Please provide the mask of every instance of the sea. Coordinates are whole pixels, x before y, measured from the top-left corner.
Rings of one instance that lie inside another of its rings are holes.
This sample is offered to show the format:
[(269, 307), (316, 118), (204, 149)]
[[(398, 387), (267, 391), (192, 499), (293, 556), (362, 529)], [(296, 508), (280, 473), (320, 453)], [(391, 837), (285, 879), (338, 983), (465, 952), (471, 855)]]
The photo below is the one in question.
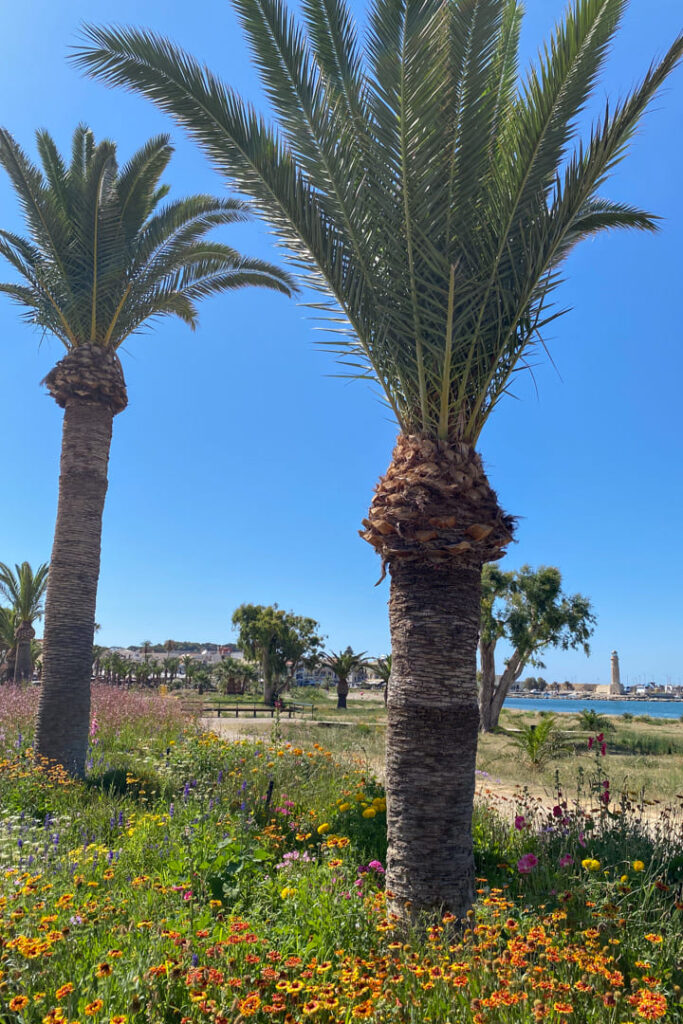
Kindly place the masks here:
[(555, 713), (577, 713), (584, 709), (591, 709), (601, 714), (619, 716), (627, 713), (633, 715), (645, 715), (655, 718), (667, 718), (678, 719), (683, 718), (683, 701), (649, 700), (623, 700), (613, 699), (609, 700), (577, 698), (519, 698), (509, 697), (505, 700), (504, 707), (510, 710), (543, 711)]

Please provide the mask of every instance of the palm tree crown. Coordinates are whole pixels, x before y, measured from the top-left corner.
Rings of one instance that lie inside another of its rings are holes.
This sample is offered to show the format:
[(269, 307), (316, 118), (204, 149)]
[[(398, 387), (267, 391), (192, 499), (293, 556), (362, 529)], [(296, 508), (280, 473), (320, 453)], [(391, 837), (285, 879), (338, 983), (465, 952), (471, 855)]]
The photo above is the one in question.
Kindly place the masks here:
[(43, 600), (47, 586), (48, 572), (47, 564), (40, 565), (35, 572), (27, 561), (15, 566), (14, 570), (4, 563), (0, 563), (0, 593), (10, 601), (12, 611), (18, 622), (31, 624), (43, 615)]
[(331, 670), (339, 680), (346, 681), (353, 672), (366, 664), (365, 652), (356, 653), (349, 647), (343, 651), (326, 653), (321, 660), (321, 664)]
[(576, 143), (577, 120), (592, 93), (627, 0), (573, 0), (552, 39), (520, 82), (518, 78), (518, 45), (523, 7), (517, 0), (371, 0), (367, 38), (363, 46), (345, 0), (302, 0), (303, 26), (280, 0), (234, 0), (278, 123), (273, 128), (213, 74), (167, 40), (148, 31), (89, 27), (74, 60), (91, 75), (145, 94), (183, 125), (224, 173), (270, 220), (296, 260), (333, 302), (320, 304), (335, 322), (335, 346), (350, 375), (378, 380), (405, 434), (474, 445), (487, 418), (548, 322), (560, 314), (550, 305), (561, 264), (575, 243), (606, 228), (629, 227), (653, 230), (656, 220), (646, 212), (597, 196), (606, 177), (623, 155), (647, 104), (683, 54), (683, 34), (624, 101), (607, 107), (585, 143)]
[(30, 238), (0, 229), (0, 251), (23, 279), (23, 283), (0, 283), (0, 290), (25, 308), (27, 319), (57, 336), (69, 351), (88, 344), (115, 351), (127, 337), (151, 318), (175, 314), (194, 328), (197, 322), (196, 301), (207, 295), (256, 283), (289, 293), (291, 285), (288, 275), (268, 263), (241, 255), (229, 246), (203, 238), (212, 227), (248, 219), (245, 203), (200, 194), (160, 205), (170, 189), (159, 182), (174, 151), (166, 134), (151, 139), (119, 170), (114, 142), (105, 140), (96, 145), (92, 132), (81, 124), (73, 134), (71, 163), (67, 166), (46, 130), (35, 134), (43, 171), (33, 164), (7, 130), (0, 128), (0, 159), (20, 200)]

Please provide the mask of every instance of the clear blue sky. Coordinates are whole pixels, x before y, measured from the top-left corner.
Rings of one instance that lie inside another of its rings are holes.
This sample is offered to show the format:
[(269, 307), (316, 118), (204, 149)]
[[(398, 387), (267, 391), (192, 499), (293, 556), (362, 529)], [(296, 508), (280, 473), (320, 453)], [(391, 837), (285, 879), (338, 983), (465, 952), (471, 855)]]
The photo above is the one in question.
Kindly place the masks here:
[[(247, 290), (206, 302), (197, 333), (170, 321), (128, 343), (122, 355), (129, 391), (129, 408), (116, 419), (104, 529), (98, 616), (101, 642), (127, 644), (152, 639), (229, 640), (231, 611), (242, 601), (270, 603), (317, 617), (334, 648), (348, 644), (378, 654), (388, 649), (387, 582), (377, 588), (378, 558), (356, 534), (377, 478), (389, 462), (396, 426), (367, 385), (333, 379), (333, 359), (316, 347), (316, 331), (305, 310), (280, 296)], [(595, 681), (608, 678), (610, 649), (619, 648), (624, 679), (683, 679), (681, 579), (683, 575), (683, 436), (680, 392), (683, 362), (680, 328), (683, 124), (683, 71), (679, 70), (648, 116), (632, 150), (605, 194), (644, 206), (665, 217), (660, 235), (617, 234), (586, 243), (571, 257), (561, 298), (573, 311), (552, 327), (548, 342), (556, 367), (540, 355), (534, 381), (520, 375), (514, 399), (501, 405), (482, 438), (481, 450), (503, 506), (520, 517), (518, 537), (504, 565), (558, 564), (569, 590), (588, 593), (600, 618), (591, 656), (548, 652), (546, 678)], [(189, 141), (145, 101), (83, 79), (64, 59), (82, 20), (145, 24), (181, 42), (250, 98), (259, 98), (258, 84), (232, 10), (224, 0), (35, 0), (1, 5), (0, 121), (33, 153), (33, 130), (46, 126), (65, 150), (78, 120), (118, 142), (122, 159), (157, 131), (170, 130), (178, 149), (167, 176), (175, 194), (224, 188)], [(14, 305), (0, 299), (1, 398), (0, 403), (0, 561), (49, 559), (56, 506), (61, 412), (38, 384), (62, 353), (60, 344), (21, 323)], [(683, 26), (679, 0), (633, 0), (598, 96), (626, 91)], [(531, 55), (563, 7), (559, 0), (528, 0), (523, 47)], [(249, 225), (230, 230), (230, 240), (250, 253), (273, 254), (266, 228)], [(17, 204), (4, 177), (0, 182), (1, 225), (20, 229)]]

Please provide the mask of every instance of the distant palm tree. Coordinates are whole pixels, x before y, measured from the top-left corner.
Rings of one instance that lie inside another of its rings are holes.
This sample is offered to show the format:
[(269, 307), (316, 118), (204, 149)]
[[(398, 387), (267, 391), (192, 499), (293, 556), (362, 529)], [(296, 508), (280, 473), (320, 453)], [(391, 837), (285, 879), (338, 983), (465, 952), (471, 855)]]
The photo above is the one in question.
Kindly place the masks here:
[(652, 97), (683, 56), (683, 34), (624, 101), (610, 104), (584, 143), (577, 143), (578, 132), (627, 0), (573, 0), (550, 40), (520, 82), (518, 66), (522, 6), (519, 0), (371, 0), (363, 41), (346, 0), (301, 0), (299, 20), (281, 0), (234, 0), (277, 122), (274, 127), (203, 65), (161, 36), (130, 28), (87, 28), (86, 42), (73, 59), (86, 73), (145, 95), (186, 129), (225, 177), (251, 199), (324, 296), (318, 307), (329, 312), (335, 334), (331, 342), (351, 376), (377, 381), (401, 428), (392, 463), (377, 489), (361, 535), (376, 548), (391, 575), (390, 619), (393, 659), (387, 723), (388, 867), (386, 880), (391, 910), (405, 919), (451, 911), (462, 918), (474, 897), (474, 863), (471, 830), (478, 724), (476, 661), (482, 564), (500, 557), (512, 537), (514, 521), (501, 510), (475, 446), (490, 415), (541, 342), (539, 331), (561, 313), (551, 305), (566, 257), (579, 241), (611, 228), (655, 229), (652, 215), (598, 194), (610, 173), (622, 158)]
[(44, 380), (49, 392), (64, 411), (59, 501), (45, 617), (43, 679), (36, 733), (36, 751), (79, 776), (84, 771), (90, 712), (90, 686), (95, 608), (100, 560), (102, 515), (107, 487), (107, 469), (114, 416), (127, 406), (127, 393), (117, 350), (129, 336), (154, 319), (173, 314), (194, 328), (198, 317), (196, 303), (205, 296), (248, 285), (260, 285), (290, 293), (290, 279), (278, 268), (258, 260), (245, 258), (228, 246), (203, 239), (212, 227), (246, 219), (245, 204), (200, 194), (159, 206), (169, 189), (159, 182), (173, 152), (166, 135), (153, 138), (119, 170), (114, 142), (106, 140), (96, 144), (91, 130), (79, 125), (73, 136), (71, 164), (67, 166), (47, 131), (36, 133), (43, 170), (32, 163), (7, 130), (0, 129), (0, 159), (18, 196), (30, 237), (0, 230), (0, 251), (24, 282), (0, 284), (2, 291), (24, 308), (26, 320), (57, 336), (68, 352)]
[(43, 616), (43, 600), (48, 581), (48, 566), (42, 563), (34, 573), (29, 563), (25, 562), (16, 565), (14, 570), (4, 563), (0, 563), (0, 593), (10, 601), (16, 620), (15, 630), (16, 644), (14, 671), (14, 683), (29, 681), (32, 677), (33, 665), (31, 644), (35, 637), (34, 621)]
[(384, 701), (387, 705), (389, 682), (391, 675), (392, 657), (390, 653), (387, 657), (380, 658), (371, 663), (371, 667), (375, 673), (384, 683)]
[(366, 664), (365, 652), (355, 653), (350, 646), (345, 650), (337, 653), (331, 652), (324, 655), (321, 659), (321, 664), (333, 672), (337, 680), (337, 709), (346, 709), (349, 686), (348, 681), (352, 673)]

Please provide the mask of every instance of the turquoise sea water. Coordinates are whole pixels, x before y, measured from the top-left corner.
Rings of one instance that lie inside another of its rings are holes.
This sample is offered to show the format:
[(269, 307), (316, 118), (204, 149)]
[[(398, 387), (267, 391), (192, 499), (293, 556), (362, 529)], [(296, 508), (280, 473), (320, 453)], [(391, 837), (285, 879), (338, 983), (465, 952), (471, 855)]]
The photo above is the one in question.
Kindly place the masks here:
[(594, 710), (601, 714), (618, 716), (628, 713), (634, 715), (646, 715), (656, 718), (669, 718), (678, 719), (683, 718), (683, 702), (660, 700), (609, 700), (574, 698), (507, 698), (504, 707), (510, 710), (544, 711), (556, 713), (576, 713), (585, 708)]

